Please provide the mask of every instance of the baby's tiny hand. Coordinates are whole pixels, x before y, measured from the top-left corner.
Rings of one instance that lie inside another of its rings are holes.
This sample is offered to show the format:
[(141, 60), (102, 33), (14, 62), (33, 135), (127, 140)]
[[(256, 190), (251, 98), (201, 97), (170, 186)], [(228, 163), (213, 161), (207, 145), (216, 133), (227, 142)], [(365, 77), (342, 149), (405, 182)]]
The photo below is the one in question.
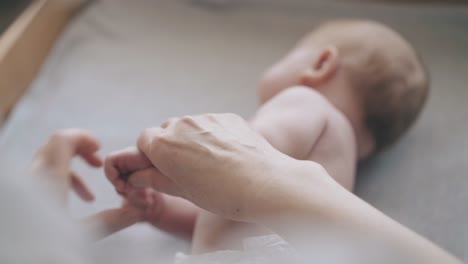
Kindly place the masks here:
[(136, 190), (133, 190), (126, 195), (128, 199), (124, 199), (123, 204), (117, 208), (105, 210), (82, 220), (83, 225), (90, 229), (96, 240), (106, 237), (139, 222), (148, 222), (148, 220), (158, 216), (162, 210), (159, 209), (160, 201), (161, 200), (159, 194), (149, 189), (140, 189)]
[(148, 188), (142, 189), (133, 189), (128, 191), (125, 196), (125, 199), (122, 206), (123, 208), (127, 208), (138, 213), (138, 222), (151, 222), (159, 218), (162, 211), (164, 200), (162, 194), (158, 192)]
[[(159, 229), (174, 235), (189, 238), (192, 236), (193, 230), (198, 213), (200, 210), (197, 206), (183, 199), (159, 192), (159, 188), (170, 194), (177, 194), (176, 191), (170, 191), (172, 187), (176, 187), (170, 179), (161, 174), (159, 170), (151, 163), (145, 155), (134, 147), (122, 150), (111, 154), (107, 156), (104, 164), (106, 176), (113, 185), (118, 193), (125, 197), (124, 209), (128, 209), (131, 214), (137, 216), (137, 222), (146, 222)], [(137, 180), (143, 176), (143, 180), (147, 179), (151, 179), (150, 189), (134, 182), (128, 182), (128, 178), (137, 174), (141, 177), (136, 177)]]
[(127, 193), (135, 191), (135, 190), (131, 185), (127, 184), (127, 180), (129, 175), (136, 171), (142, 170), (154, 167), (152, 163), (135, 147), (130, 147), (125, 149), (109, 154), (106, 158), (104, 163), (105, 173), (108, 179), (114, 186), (119, 194), (126, 196)]
[(145, 188), (143, 189), (133, 189), (126, 193), (126, 198), (122, 208), (136, 217), (135, 222), (146, 222), (158, 229), (183, 238), (191, 238), (197, 215), (200, 209), (191, 203), (181, 198), (170, 196), (149, 188)]

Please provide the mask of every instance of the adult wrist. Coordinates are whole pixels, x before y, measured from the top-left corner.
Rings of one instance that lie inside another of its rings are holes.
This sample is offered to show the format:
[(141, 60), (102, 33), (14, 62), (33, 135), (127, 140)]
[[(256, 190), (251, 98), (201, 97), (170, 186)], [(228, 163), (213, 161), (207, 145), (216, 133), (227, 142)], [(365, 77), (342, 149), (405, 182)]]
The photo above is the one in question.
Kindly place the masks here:
[(276, 226), (300, 221), (301, 219), (313, 217), (317, 221), (326, 221), (333, 213), (329, 211), (335, 206), (328, 206), (326, 205), (334, 200), (330, 197), (336, 193), (344, 190), (330, 177), (323, 167), (314, 162), (308, 161), (300, 161), (291, 158), (287, 160), (283, 159), (276, 161), (270, 172), (270, 180), (257, 195), (253, 201), (256, 209), (251, 220), (256, 223), (267, 227), (274, 230)]

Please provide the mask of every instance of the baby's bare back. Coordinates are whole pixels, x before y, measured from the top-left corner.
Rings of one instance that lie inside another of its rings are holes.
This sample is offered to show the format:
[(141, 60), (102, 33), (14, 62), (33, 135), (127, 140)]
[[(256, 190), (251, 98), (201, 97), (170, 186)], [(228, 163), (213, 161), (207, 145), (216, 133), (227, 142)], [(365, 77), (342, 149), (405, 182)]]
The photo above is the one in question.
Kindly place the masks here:
[[(296, 159), (316, 161), (321, 164), (335, 180), (346, 188), (351, 190), (354, 183), (354, 178), (357, 160), (357, 152), (354, 132), (347, 118), (318, 93), (310, 88), (297, 87), (288, 89), (269, 101), (260, 108), (251, 122), (253, 128), (263, 135), (272, 145), (280, 151)], [(229, 249), (241, 249), (243, 240), (248, 237), (268, 234), (269, 231), (261, 227), (250, 224), (231, 221), (217, 216), (208, 212), (201, 212), (197, 220), (193, 240), (193, 253), (200, 253)]]

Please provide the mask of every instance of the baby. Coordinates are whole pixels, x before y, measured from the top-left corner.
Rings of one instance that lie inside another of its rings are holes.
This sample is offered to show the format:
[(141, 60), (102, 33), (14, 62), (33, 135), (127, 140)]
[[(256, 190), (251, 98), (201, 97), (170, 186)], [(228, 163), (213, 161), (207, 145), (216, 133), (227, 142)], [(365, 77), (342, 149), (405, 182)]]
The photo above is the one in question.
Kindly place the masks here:
[[(428, 93), (428, 77), (424, 67), (413, 48), (402, 36), (385, 26), (375, 22), (363, 20), (340, 20), (324, 24), (308, 35), (286, 56), (265, 73), (261, 81), (258, 93), (261, 106), (251, 121), (251, 126), (268, 140), (270, 144), (282, 152), (294, 158), (302, 160), (310, 160), (320, 163), (336, 181), (349, 190), (353, 190), (357, 163), (368, 158), (395, 142), (413, 123), (422, 109)], [(193, 229), (193, 253), (200, 253), (224, 249), (239, 249), (243, 240), (247, 237), (267, 234), (269, 231), (253, 225), (229, 221), (169, 196), (161, 195), (158, 205), (160, 213), (153, 225), (167, 231), (185, 230), (187, 235), (191, 235)], [(123, 168), (115, 166), (115, 160), (141, 154), (124, 151), (109, 156), (106, 162), (106, 173), (109, 178), (130, 173)], [(121, 191), (123, 186), (115, 186)]]

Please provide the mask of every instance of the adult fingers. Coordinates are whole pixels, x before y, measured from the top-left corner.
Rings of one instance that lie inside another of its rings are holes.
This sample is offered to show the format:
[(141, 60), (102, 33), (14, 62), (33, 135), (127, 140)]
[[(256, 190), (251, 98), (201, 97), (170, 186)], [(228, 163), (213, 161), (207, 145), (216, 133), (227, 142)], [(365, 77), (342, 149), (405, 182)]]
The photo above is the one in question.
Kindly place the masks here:
[(110, 154), (106, 157), (106, 166), (110, 166), (115, 167), (118, 171), (123, 172), (130, 172), (147, 168), (153, 166), (146, 156), (142, 153), (135, 147), (129, 147), (124, 149), (114, 152)]
[(96, 153), (80, 153), (80, 156), (90, 165), (94, 167), (100, 167), (103, 165), (103, 161), (101, 157)]
[(80, 129), (65, 129), (57, 132), (52, 135), (50, 140), (55, 141), (59, 144), (62, 144), (68, 147), (71, 151), (72, 156), (76, 155), (80, 155), (92, 164), (97, 164), (97, 155), (91, 155), (96, 153), (100, 149), (100, 145), (98, 140), (88, 131)]
[(137, 142), (137, 146), (140, 151), (151, 161), (153, 165), (159, 164), (160, 154), (160, 149), (163, 143), (167, 140), (164, 136), (166, 132), (165, 129), (158, 127), (154, 127), (152, 128), (148, 128), (144, 130), (140, 135)]
[(94, 194), (92, 192), (79, 175), (72, 171), (70, 173), (70, 179), (72, 188), (76, 193), (79, 197), (85, 201), (90, 202), (94, 200), (95, 198)]
[(51, 171), (65, 175), (67, 174), (70, 161), (74, 155), (78, 154), (84, 156), (87, 161), (94, 166), (98, 166), (100, 162), (96, 152), (99, 148), (99, 141), (87, 131), (79, 129), (65, 129), (56, 132), (50, 136), (48, 142), (39, 149), (33, 160), (33, 169), (37, 172), (46, 171)]

